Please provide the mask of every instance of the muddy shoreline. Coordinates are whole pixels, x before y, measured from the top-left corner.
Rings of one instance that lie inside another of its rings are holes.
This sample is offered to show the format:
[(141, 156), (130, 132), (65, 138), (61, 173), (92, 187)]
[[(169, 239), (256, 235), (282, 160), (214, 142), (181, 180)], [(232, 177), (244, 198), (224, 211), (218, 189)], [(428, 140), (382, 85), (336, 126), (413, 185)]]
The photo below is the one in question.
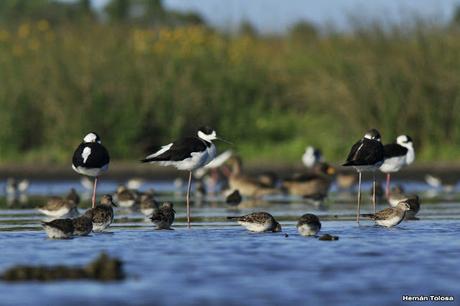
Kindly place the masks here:
[[(10, 164), (8, 165), (0, 165), (0, 181), (10, 177), (19, 178), (26, 178), (34, 180), (50, 180), (77, 179), (78, 175), (72, 170), (70, 166), (56, 165)], [(135, 177), (154, 180), (159, 179), (172, 179), (180, 176), (186, 178), (188, 173), (182, 171), (178, 171), (171, 167), (164, 167), (137, 163), (119, 162), (114, 161), (111, 165), (109, 171), (104, 176), (105, 178), (121, 180)], [(456, 164), (448, 163), (420, 163), (411, 166), (398, 173), (391, 175), (395, 179), (399, 179), (420, 181), (424, 180), (425, 174), (430, 174), (441, 178), (448, 181), (455, 181), (460, 180), (460, 163)], [(248, 164), (245, 168), (245, 172), (252, 174), (256, 174), (266, 172), (273, 172), (279, 175), (279, 177), (289, 177), (291, 174), (306, 171), (301, 165), (279, 164), (274, 165), (258, 164)], [(336, 169), (341, 173), (352, 173), (352, 170), (339, 167)], [(381, 173), (377, 172), (377, 177), (382, 178), (385, 176)], [(366, 174), (365, 177), (370, 177), (370, 174)]]

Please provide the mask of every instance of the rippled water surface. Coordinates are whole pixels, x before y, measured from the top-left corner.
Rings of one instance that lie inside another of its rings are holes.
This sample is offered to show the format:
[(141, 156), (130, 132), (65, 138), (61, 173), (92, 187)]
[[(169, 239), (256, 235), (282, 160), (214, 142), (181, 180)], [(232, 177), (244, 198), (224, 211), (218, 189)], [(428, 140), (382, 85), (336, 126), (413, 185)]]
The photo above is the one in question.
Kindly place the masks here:
[[(55, 283), (0, 283), (0, 305), (121, 305), (125, 304), (148, 305), (208, 305), (212, 304), (227, 305), (387, 305), (406, 304), (400, 300), (402, 295), (455, 295), (455, 304), (460, 303), (460, 224), (460, 206), (456, 194), (446, 196), (441, 193), (423, 202), (418, 221), (407, 221), (392, 229), (379, 228), (367, 221), (358, 226), (353, 222), (354, 198), (349, 195), (331, 194), (330, 199), (318, 207), (294, 198), (277, 197), (264, 202), (243, 202), (238, 209), (226, 206), (218, 196), (197, 204), (192, 208), (195, 223), (190, 231), (185, 226), (183, 196), (164, 193), (161, 198), (175, 201), (178, 213), (174, 231), (155, 231), (149, 221), (137, 211), (117, 210), (115, 224), (111, 227), (110, 232), (67, 240), (49, 240), (39, 224), (43, 218), (33, 208), (23, 204), (4, 204), (0, 214), (0, 272), (15, 264), (61, 264), (81, 266), (94, 258), (103, 250), (123, 260), (127, 279), (121, 282), (99, 283), (88, 281), (67, 281)], [(270, 212), (282, 223), (284, 233), (253, 234), (226, 220), (224, 216), (242, 214), (262, 210)], [(322, 232), (340, 236), (339, 241), (323, 241), (299, 236), (295, 228), (296, 219), (305, 212), (316, 213), (322, 220)], [(59, 185), (43, 183), (30, 187), (34, 193), (40, 195), (65, 191), (73, 182), (66, 182)], [(164, 183), (157, 185), (157, 189), (167, 192), (171, 184)], [(102, 192), (113, 190), (115, 186), (108, 184), (101, 186)], [(365, 204), (363, 211), (370, 210), (370, 206)]]

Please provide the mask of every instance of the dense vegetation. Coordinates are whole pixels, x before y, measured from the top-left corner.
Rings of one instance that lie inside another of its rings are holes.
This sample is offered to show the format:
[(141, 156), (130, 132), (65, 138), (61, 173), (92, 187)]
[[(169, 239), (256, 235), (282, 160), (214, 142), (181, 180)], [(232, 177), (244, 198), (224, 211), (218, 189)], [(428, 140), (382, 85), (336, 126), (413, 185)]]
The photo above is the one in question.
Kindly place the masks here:
[[(102, 22), (88, 13), (84, 19), (59, 20), (46, 15), (35, 18), (23, 18), (16, 22), (4, 22), (0, 27), (0, 161), (68, 162), (72, 151), (87, 131), (97, 130), (114, 158), (136, 160), (143, 156), (149, 146), (162, 144), (205, 123), (214, 126), (220, 135), (234, 142), (244, 157), (254, 160), (297, 161), (308, 143), (319, 146), (329, 159), (339, 161), (345, 157), (352, 142), (360, 138), (367, 128), (376, 127), (380, 129), (385, 142), (392, 141), (398, 134), (408, 133), (415, 139), (419, 158), (426, 160), (458, 160), (460, 149), (460, 30), (453, 24), (448, 26), (434, 25), (418, 22), (409, 27), (388, 29), (378, 25), (356, 28), (353, 33), (318, 33), (309, 26), (299, 25), (283, 37), (259, 36), (249, 29), (235, 35), (221, 34), (205, 26), (197, 16), (160, 13), (165, 23), (153, 23), (140, 19), (135, 22), (119, 21), (127, 18), (112, 5), (113, 18)], [(69, 16), (74, 16), (75, 11), (65, 10)]]

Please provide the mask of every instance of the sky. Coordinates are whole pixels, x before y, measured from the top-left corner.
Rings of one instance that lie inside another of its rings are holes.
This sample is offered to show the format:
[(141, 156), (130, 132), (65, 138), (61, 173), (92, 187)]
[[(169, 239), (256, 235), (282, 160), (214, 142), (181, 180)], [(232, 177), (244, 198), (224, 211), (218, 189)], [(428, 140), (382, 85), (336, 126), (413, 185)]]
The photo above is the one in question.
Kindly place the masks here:
[[(198, 13), (210, 24), (222, 29), (231, 30), (236, 30), (242, 21), (249, 21), (259, 31), (265, 33), (282, 33), (295, 23), (304, 20), (311, 22), (319, 26), (333, 26), (339, 30), (347, 30), (350, 26), (350, 17), (365, 21), (374, 20), (393, 23), (401, 23), (415, 16), (426, 18), (439, 22), (446, 22), (452, 17), (455, 7), (460, 4), (460, 0), (337, 0), (236, 0), (163, 0), (164, 5), (169, 8), (181, 11), (193, 11)], [(108, 0), (93, 0), (93, 4), (98, 7), (103, 6)]]

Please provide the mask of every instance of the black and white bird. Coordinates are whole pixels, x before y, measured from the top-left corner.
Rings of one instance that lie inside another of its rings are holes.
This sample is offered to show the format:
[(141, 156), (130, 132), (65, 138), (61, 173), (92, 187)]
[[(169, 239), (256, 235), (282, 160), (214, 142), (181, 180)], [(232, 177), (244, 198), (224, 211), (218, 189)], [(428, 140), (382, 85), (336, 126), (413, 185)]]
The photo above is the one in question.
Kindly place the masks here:
[(312, 168), (314, 166), (318, 163), (322, 162), (323, 160), (322, 154), (320, 150), (311, 146), (307, 146), (303, 155), (302, 156), (302, 161), (304, 165), (308, 168)]
[(388, 199), (390, 187), (390, 181), (391, 173), (398, 172), (402, 168), (410, 164), (414, 161), (415, 157), (415, 153), (412, 138), (406, 135), (401, 135), (396, 138), (396, 142), (389, 144), (384, 145), (384, 163), (380, 167), (380, 171), (386, 174), (386, 185), (385, 194)]
[(358, 173), (358, 198), (357, 217), (357, 221), (359, 224), (361, 195), (361, 184), (362, 172), (369, 171), (373, 173), (373, 198), (374, 214), (376, 210), (376, 201), (375, 192), (376, 188), (375, 179), (375, 171), (383, 164), (384, 158), (384, 149), (381, 140), (381, 134), (375, 129), (371, 129), (366, 133), (362, 139), (353, 145), (349, 154), (343, 166), (350, 166), (356, 169)]
[(109, 154), (105, 147), (101, 143), (100, 137), (95, 132), (91, 132), (85, 136), (82, 143), (78, 146), (73, 155), (72, 164), (73, 170), (80, 174), (94, 178), (92, 201), (92, 207), (94, 208), (96, 204), (96, 193), (97, 181), (100, 174), (108, 170), (110, 159)]
[(196, 136), (186, 137), (173, 142), (167, 145), (162, 146), (159, 150), (149, 155), (140, 162), (147, 163), (156, 163), (163, 166), (173, 166), (180, 170), (184, 170), (189, 171), (189, 176), (186, 200), (187, 204), (187, 219), (188, 227), (190, 227), (190, 194), (192, 174), (193, 171), (204, 166), (214, 159), (216, 155), (216, 148), (212, 141), (218, 139), (226, 141), (217, 137), (215, 130), (207, 126), (199, 128)]

